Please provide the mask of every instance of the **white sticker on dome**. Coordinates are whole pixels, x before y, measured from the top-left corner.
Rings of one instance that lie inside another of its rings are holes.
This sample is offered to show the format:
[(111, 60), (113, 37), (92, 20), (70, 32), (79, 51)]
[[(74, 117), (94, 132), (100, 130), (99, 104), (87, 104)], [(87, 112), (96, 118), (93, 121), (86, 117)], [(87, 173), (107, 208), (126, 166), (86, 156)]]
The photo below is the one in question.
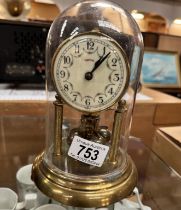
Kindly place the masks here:
[(85, 139), (78, 136), (75, 136), (69, 149), (68, 154), (71, 157), (75, 159), (90, 165), (95, 165), (93, 166), (101, 167), (106, 157), (109, 150), (109, 148), (108, 146), (93, 142)]

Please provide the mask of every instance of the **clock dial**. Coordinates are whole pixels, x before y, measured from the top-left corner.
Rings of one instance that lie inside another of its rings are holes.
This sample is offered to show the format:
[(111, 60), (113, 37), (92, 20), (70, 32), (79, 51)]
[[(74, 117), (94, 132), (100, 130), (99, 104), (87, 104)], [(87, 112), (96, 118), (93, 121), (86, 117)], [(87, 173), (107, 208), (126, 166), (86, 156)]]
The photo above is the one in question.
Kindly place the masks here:
[(52, 66), (52, 75), (57, 92), (63, 99), (63, 100), (76, 109), (87, 112), (97, 112), (105, 109), (113, 105), (124, 93), (128, 85), (129, 71), (128, 63), (124, 52), (120, 46), (112, 39), (99, 33), (90, 33), (88, 34), (82, 34), (66, 41), (59, 46), (54, 56)]

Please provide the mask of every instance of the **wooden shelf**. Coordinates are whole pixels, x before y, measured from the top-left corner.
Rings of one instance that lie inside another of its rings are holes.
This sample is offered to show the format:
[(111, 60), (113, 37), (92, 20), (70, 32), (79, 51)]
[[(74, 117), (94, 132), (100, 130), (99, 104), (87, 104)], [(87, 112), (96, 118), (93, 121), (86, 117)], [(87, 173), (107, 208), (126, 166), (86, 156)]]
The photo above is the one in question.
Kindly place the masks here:
[(181, 101), (180, 99), (166, 94), (158, 91), (146, 88), (143, 88), (141, 92), (145, 95), (146, 95), (152, 98), (152, 100), (142, 101), (136, 101), (135, 109), (133, 115), (133, 120), (131, 134), (134, 136), (141, 138), (145, 143), (147, 145), (152, 148), (153, 138), (156, 129), (161, 126), (167, 126), (180, 125), (181, 123)]
[[(138, 137), (142, 138), (147, 145), (151, 146), (154, 133), (156, 128), (160, 126), (164, 126), (181, 125), (181, 101), (180, 99), (149, 88), (142, 88), (141, 93), (142, 94), (151, 98), (151, 100), (137, 100), (135, 106), (133, 116), (133, 120), (131, 134)], [(18, 119), (23, 116), (25, 120), (36, 118), (38, 122), (39, 118), (45, 119), (46, 115), (46, 109), (47, 105), (46, 101), (7, 101), (0, 101), (0, 118), (10, 118), (15, 125)], [(65, 111), (66, 114), (72, 115), (72, 112), (68, 107)], [(36, 131), (37, 125), (33, 120), (34, 125)], [(25, 133), (23, 134), (23, 130), (21, 135), (28, 135)], [(10, 130), (6, 129), (7, 132), (11, 132)]]

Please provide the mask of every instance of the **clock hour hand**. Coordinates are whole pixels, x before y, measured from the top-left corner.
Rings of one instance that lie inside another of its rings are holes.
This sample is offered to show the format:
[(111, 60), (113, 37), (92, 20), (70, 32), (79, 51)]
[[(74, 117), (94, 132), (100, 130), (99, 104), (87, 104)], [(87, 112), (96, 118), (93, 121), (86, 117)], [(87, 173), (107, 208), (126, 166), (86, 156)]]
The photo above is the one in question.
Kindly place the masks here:
[(87, 72), (86, 71), (85, 78), (87, 80), (91, 80), (93, 77), (93, 73), (104, 61), (110, 54), (112, 52), (107, 53), (104, 57), (104, 55), (100, 57), (100, 59), (96, 61), (94, 66), (92, 70), (93, 71)]

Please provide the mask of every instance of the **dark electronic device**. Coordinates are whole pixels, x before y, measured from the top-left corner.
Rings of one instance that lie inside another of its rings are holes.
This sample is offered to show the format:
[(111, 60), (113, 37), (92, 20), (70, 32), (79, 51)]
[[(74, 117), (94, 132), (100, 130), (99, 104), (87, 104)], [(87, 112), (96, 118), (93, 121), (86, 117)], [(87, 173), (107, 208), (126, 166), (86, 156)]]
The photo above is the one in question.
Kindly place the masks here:
[(45, 79), (45, 47), (48, 31), (51, 23), (41, 22), (32, 22), (10, 21), (0, 20), (0, 83), (14, 83), (19, 84), (26, 83), (43, 83)]

